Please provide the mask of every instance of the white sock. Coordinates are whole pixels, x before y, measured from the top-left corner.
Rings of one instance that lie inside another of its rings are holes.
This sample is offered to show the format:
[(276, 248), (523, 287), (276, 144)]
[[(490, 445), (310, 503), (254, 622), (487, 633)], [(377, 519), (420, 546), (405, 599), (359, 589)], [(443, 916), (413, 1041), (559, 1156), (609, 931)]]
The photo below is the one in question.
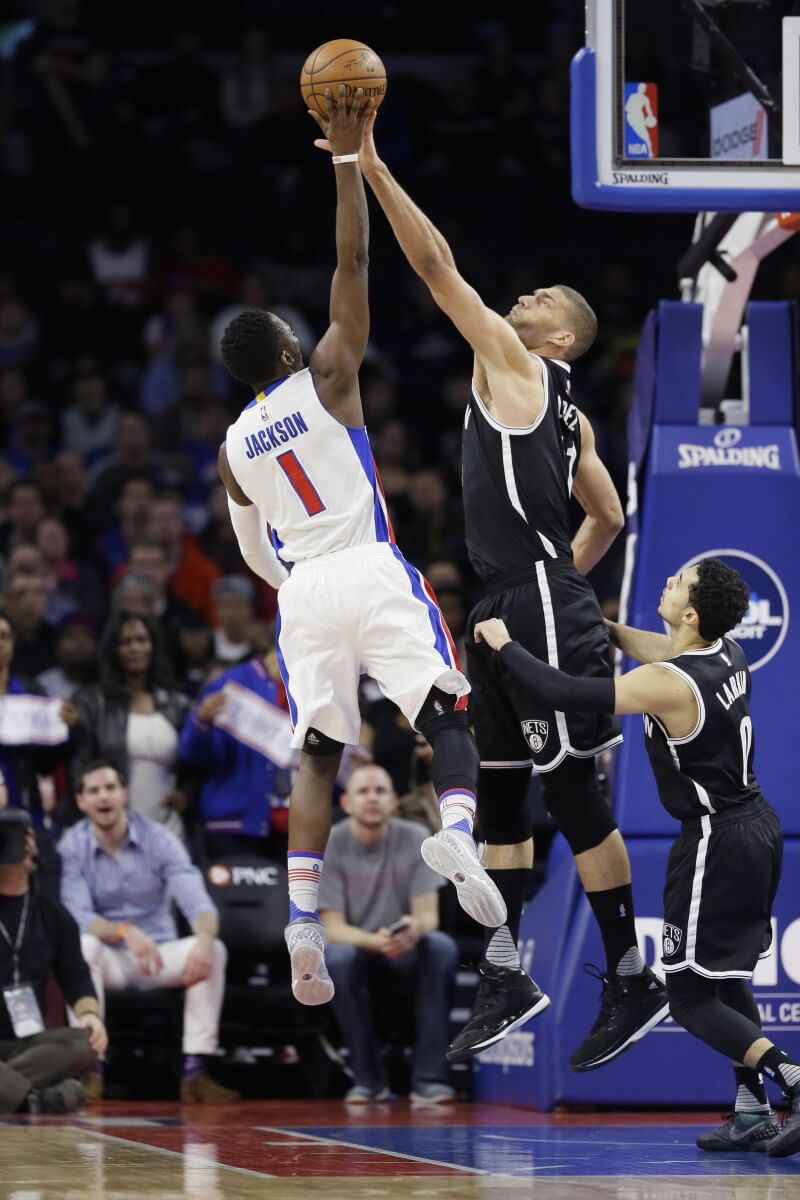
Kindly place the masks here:
[(290, 912), (290, 921), (302, 916), (318, 917), (318, 894), (324, 859), (324, 854), (305, 851), (288, 851), (287, 857)]
[(476, 807), (476, 799), (474, 794), (465, 789), (449, 789), (439, 796), (440, 811), (443, 829), (454, 828), (471, 835), (474, 822)]

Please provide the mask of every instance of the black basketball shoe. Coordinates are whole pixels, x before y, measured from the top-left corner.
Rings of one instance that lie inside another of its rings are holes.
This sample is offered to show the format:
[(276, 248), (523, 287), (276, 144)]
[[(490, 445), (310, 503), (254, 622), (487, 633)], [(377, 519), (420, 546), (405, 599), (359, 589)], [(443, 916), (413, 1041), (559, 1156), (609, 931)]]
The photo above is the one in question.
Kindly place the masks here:
[(638, 976), (618, 977), (611, 981), (589, 963), (584, 969), (603, 983), (599, 1015), (586, 1038), (569, 1059), (571, 1069), (579, 1072), (596, 1069), (617, 1056), (641, 1038), (668, 1015), (669, 1007), (665, 986), (648, 967)]
[(793, 1096), (788, 1114), (778, 1134), (767, 1144), (767, 1152), (770, 1156), (783, 1157), (800, 1152), (800, 1089), (798, 1089)]
[(448, 1048), (447, 1059), (451, 1062), (462, 1062), (499, 1041), (511, 1032), (547, 1008), (550, 1003), (549, 998), (522, 969), (497, 966), (484, 960), (478, 966), (480, 981), (471, 1019)]
[(774, 1110), (764, 1113), (733, 1113), (727, 1114), (721, 1125), (698, 1136), (695, 1144), (704, 1151), (729, 1152), (757, 1151), (762, 1153), (778, 1134), (777, 1114)]

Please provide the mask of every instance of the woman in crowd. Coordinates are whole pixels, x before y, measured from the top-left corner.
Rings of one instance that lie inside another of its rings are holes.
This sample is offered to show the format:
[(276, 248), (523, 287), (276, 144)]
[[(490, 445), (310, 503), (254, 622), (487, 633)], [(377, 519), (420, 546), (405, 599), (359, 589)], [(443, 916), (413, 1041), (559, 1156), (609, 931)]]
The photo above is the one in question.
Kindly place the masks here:
[(190, 702), (175, 686), (159, 644), (157, 631), (148, 618), (122, 610), (112, 615), (102, 641), (100, 683), (77, 691), (75, 698), (77, 717), (72, 729), (76, 771), (93, 758), (103, 758), (119, 768), (127, 782), (130, 807), (134, 810), (165, 825), (181, 837), (184, 825), (179, 814), (187, 805), (176, 779), (178, 736)]

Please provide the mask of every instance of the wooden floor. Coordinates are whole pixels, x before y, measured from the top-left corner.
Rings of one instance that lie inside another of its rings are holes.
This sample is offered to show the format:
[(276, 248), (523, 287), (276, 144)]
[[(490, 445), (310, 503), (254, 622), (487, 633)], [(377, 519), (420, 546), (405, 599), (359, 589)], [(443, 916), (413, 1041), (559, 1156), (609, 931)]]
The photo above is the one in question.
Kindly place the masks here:
[(9, 1118), (0, 1132), (0, 1199), (11, 1200), (249, 1200), (275, 1197), (356, 1200), (417, 1200), (484, 1200), (497, 1196), (536, 1196), (554, 1200), (800, 1200), (800, 1158), (776, 1161), (758, 1154), (714, 1155), (700, 1153), (693, 1144), (697, 1132), (717, 1120), (715, 1114), (605, 1114), (539, 1115), (496, 1106), (455, 1105), (445, 1109), (411, 1109), (407, 1103), (393, 1102), (354, 1112), (338, 1102), (269, 1102), (214, 1108), (109, 1104), (94, 1107), (75, 1118)]

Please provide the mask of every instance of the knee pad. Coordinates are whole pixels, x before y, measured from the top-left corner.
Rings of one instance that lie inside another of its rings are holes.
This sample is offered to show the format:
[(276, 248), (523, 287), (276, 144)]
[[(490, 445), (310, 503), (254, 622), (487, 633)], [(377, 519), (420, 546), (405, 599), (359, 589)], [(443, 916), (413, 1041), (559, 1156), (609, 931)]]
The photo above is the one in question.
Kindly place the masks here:
[(529, 792), (532, 767), (527, 766), (504, 768), (481, 768), (479, 779), (477, 814), (481, 837), (489, 845), (510, 846), (525, 842), (532, 837), (532, 818), (529, 800)]
[(433, 750), (431, 777), (438, 797), (450, 789), (464, 789), (476, 795), (479, 769), (479, 756), (476, 744), (470, 731), (468, 713), (464, 710), (456, 710), (457, 698), (434, 687), (428, 695), (416, 719), (416, 727), (429, 742)]
[(542, 774), (542, 794), (544, 805), (566, 839), (574, 856), (587, 851), (601, 844), (617, 827), (609, 805), (600, 789), (593, 758), (581, 759), (567, 757), (555, 769)]
[(309, 727), (305, 735), (302, 748), (303, 753), (315, 758), (327, 757), (341, 754), (344, 748), (344, 744), (331, 738), (313, 727)]

